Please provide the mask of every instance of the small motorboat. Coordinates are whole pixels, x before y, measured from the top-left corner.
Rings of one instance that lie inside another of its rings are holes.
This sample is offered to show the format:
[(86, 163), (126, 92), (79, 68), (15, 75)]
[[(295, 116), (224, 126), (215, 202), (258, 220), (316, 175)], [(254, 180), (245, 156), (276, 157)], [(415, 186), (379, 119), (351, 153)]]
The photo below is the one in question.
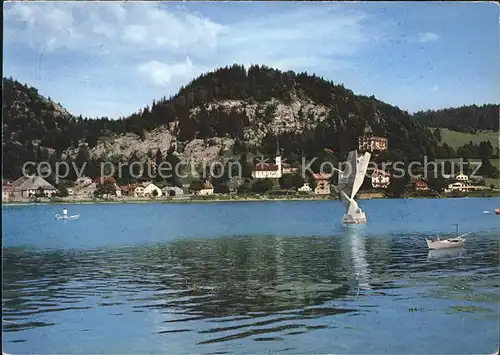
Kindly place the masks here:
[(495, 214), (500, 215), (500, 208), (496, 208), (495, 210)]
[(433, 250), (438, 249), (442, 249), (455, 248), (463, 246), (466, 240), (463, 237), (471, 233), (469, 232), (458, 236), (458, 224), (455, 224), (457, 228), (456, 229), (456, 236), (451, 238), (444, 239), (440, 239), (438, 235), (436, 238), (426, 238), (427, 245), (429, 249)]

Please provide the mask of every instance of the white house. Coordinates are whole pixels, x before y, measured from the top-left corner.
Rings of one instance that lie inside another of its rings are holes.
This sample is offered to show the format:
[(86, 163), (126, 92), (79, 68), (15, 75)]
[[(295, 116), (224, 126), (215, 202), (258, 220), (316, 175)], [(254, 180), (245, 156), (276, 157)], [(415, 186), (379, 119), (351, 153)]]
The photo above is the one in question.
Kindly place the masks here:
[(463, 174), (460, 174), (456, 176), (455, 179), (460, 182), (468, 182), (468, 176)]
[(457, 182), (448, 185), (448, 186), (445, 190), (445, 192), (453, 192), (457, 191), (461, 192), (465, 192), (470, 190), (470, 184), (467, 182), (461, 182), (457, 181)]
[[(151, 197), (155, 196), (158, 197), (162, 196), (162, 190), (157, 186), (151, 182), (145, 182), (140, 185), (143, 187), (142, 196), (146, 196)], [(156, 194), (155, 192), (156, 190)]]
[(168, 186), (162, 189), (162, 193), (166, 196), (180, 196), (184, 194), (184, 191), (180, 188), (176, 186)]
[(317, 185), (315, 189), (315, 194), (323, 195), (327, 195), (331, 193), (330, 186), (330, 181), (332, 174), (320, 173), (318, 174), (313, 174), (313, 179), (317, 181)]
[(198, 195), (211, 195), (214, 193), (214, 189), (213, 185), (209, 182), (205, 182), (202, 189), (197, 192)]
[(309, 185), (309, 183), (304, 183), (304, 185), (302, 187), (298, 188), (298, 191), (300, 192), (304, 192), (311, 193), (312, 192), (312, 188)]
[(371, 177), (372, 185), (373, 188), (382, 188), (384, 189), (388, 187), (390, 183), (390, 175), (389, 173), (382, 170), (376, 170), (372, 173)]

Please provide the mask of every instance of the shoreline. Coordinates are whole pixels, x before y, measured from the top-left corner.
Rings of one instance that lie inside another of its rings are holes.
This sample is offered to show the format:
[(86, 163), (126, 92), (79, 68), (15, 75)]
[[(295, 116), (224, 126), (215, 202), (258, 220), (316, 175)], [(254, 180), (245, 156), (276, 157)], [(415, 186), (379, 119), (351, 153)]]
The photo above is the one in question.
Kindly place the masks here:
[[(144, 199), (122, 198), (111, 200), (100, 199), (84, 200), (77, 199), (69, 200), (61, 200), (53, 201), (49, 200), (31, 201), (12, 201), (6, 202), (2, 201), (2, 206), (25, 206), (36, 205), (59, 204), (119, 204), (164, 203), (206, 203), (229, 202), (258, 202), (281, 201), (331, 201), (340, 200), (334, 196), (302, 197), (291, 197), (282, 196), (270, 197), (266, 196), (258, 197), (254, 196), (245, 197), (241, 196), (234, 198), (231, 196), (215, 196), (202, 198), (196, 197), (161, 199), (163, 198), (153, 199)], [(500, 194), (491, 194), (484, 196), (477, 194), (473, 194), (461, 196), (414, 196), (388, 197), (384, 195), (372, 193), (367, 193), (366, 195), (360, 194), (357, 199), (359, 201), (377, 199), (435, 199), (472, 198), (499, 198)]]

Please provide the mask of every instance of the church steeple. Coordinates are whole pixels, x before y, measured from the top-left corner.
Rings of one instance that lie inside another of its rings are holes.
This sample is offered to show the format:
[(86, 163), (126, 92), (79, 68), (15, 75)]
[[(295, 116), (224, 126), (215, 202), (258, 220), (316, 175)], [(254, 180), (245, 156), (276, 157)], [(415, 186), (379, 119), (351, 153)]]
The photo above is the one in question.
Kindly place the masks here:
[(281, 177), (282, 171), (282, 166), (281, 153), (279, 147), (279, 142), (277, 139), (276, 144), (276, 152), (275, 163), (278, 167), (279, 177)]

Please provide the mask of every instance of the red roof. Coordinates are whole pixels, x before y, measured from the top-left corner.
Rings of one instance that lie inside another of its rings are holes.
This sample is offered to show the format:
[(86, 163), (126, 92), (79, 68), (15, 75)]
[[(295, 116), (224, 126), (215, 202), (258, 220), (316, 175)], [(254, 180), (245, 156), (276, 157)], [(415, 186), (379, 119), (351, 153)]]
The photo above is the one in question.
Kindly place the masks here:
[(415, 180), (413, 183), (414, 185), (421, 186), (427, 186), (427, 182), (422, 179), (417, 179), (419, 180)]
[(321, 174), (313, 174), (313, 178), (316, 180), (329, 180), (332, 176), (332, 174), (328, 174), (324, 173), (323, 174), (319, 173)]
[(275, 164), (270, 164), (267, 163), (263, 164), (259, 164), (255, 165), (254, 170), (255, 171), (277, 171), (279, 168), (279, 166)]
[(3, 180), (2, 182), (2, 186), (11, 186), (12, 182), (13, 181), (7, 180)]
[(103, 184), (104, 183), (111, 183), (115, 184), (116, 182), (116, 180), (112, 177), (99, 177), (95, 179), (94, 178), (94, 182)]
[(128, 184), (130, 185), (121, 186), (121, 189), (125, 192), (131, 191), (135, 190), (136, 187), (140, 185), (136, 184)]

